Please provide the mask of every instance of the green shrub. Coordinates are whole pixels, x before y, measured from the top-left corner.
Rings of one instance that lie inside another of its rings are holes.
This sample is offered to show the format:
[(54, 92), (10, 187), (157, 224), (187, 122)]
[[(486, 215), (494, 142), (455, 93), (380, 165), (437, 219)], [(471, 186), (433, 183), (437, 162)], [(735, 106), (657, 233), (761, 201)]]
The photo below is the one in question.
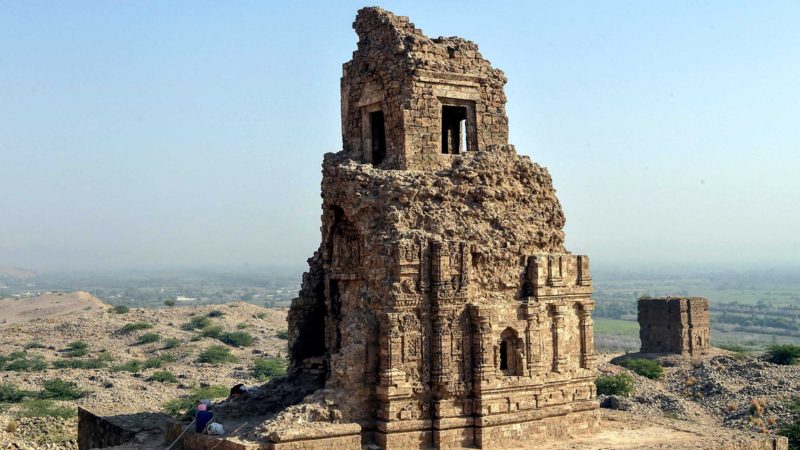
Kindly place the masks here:
[(213, 310), (206, 315), (211, 318), (217, 318), (222, 317), (226, 314), (223, 311), (219, 310)]
[(206, 337), (219, 338), (223, 334), (223, 330), (222, 326), (216, 325), (212, 325), (202, 329), (200, 333), (202, 337)]
[(99, 358), (95, 358), (91, 359), (65, 359), (57, 360), (52, 362), (52, 367), (58, 369), (65, 369), (69, 368), (76, 369), (99, 369), (107, 366), (107, 361), (102, 360)]
[(249, 326), (247, 323), (243, 322), (236, 324), (236, 328), (240, 330), (243, 330), (249, 327)]
[(663, 376), (663, 367), (656, 361), (645, 359), (627, 359), (620, 364), (622, 366), (640, 375), (654, 380), (659, 379)]
[(22, 359), (26, 357), (28, 352), (24, 351), (15, 351), (5, 356), (6, 360), (11, 361), (17, 359)]
[(792, 423), (788, 423), (782, 426), (778, 432), (778, 435), (783, 436), (788, 438), (789, 442), (789, 449), (800, 449), (800, 419)]
[(46, 399), (67, 400), (73, 400), (81, 398), (85, 396), (87, 392), (77, 389), (77, 384), (60, 379), (54, 379), (43, 382), (44, 389), (40, 394), (40, 398)]
[(152, 333), (146, 333), (140, 336), (138, 340), (137, 339), (137, 344), (141, 345), (158, 342), (161, 338), (161, 337), (158, 333), (154, 333), (150, 332)]
[(161, 355), (149, 358), (145, 360), (142, 364), (142, 369), (157, 368), (161, 368), (164, 364), (171, 363), (176, 361), (175, 357), (171, 355)]
[(167, 350), (177, 348), (181, 343), (180, 339), (174, 338), (169, 338), (165, 340), (164, 339), (162, 349)]
[(65, 351), (66, 356), (71, 357), (81, 357), (87, 355), (89, 351), (89, 344), (84, 341), (74, 341), (66, 345), (68, 346)]
[(167, 402), (163, 405), (164, 411), (171, 416), (176, 417), (191, 410), (198, 405), (201, 399), (217, 399), (226, 397), (229, 393), (229, 389), (223, 386), (213, 385), (206, 387), (192, 389), (189, 395), (174, 399)]
[(46, 346), (37, 341), (33, 341), (26, 344), (25, 344), (24, 348), (27, 349), (41, 349), (46, 348)]
[(787, 400), (784, 404), (785, 408), (790, 412), (792, 416), (789, 421), (782, 425), (777, 434), (787, 437), (789, 441), (789, 449), (800, 449), (800, 395)]
[(132, 373), (136, 373), (142, 370), (143, 362), (144, 361), (133, 359), (121, 364), (112, 367), (110, 371), (116, 372), (123, 371)]
[(102, 349), (97, 355), (97, 360), (107, 363), (113, 362), (115, 359), (114, 355), (109, 352), (108, 350), (104, 349)]
[(156, 371), (151, 376), (147, 378), (147, 381), (165, 382), (172, 383), (177, 383), (178, 381), (177, 377), (172, 373), (168, 371)]
[(212, 345), (199, 354), (197, 361), (200, 363), (208, 363), (213, 365), (217, 365), (228, 362), (237, 362), (238, 358), (234, 355), (231, 352), (227, 347), (219, 345)]
[(129, 307), (124, 305), (117, 305), (112, 308), (112, 312), (118, 314), (124, 314), (129, 312)]
[(254, 359), (254, 364), (251, 372), (254, 377), (262, 381), (267, 381), (275, 377), (284, 375), (286, 372), (287, 364), (286, 359), (274, 357), (270, 357), (266, 358), (258, 358)]
[(288, 340), (289, 336), (288, 331), (286, 330), (281, 330), (276, 333), (276, 336), (280, 339)]
[(22, 390), (18, 388), (14, 385), (7, 382), (0, 385), (0, 402), (17, 403), (22, 401), (27, 397), (32, 397), (36, 395), (29, 391)]
[(788, 344), (780, 344), (769, 347), (767, 354), (769, 362), (776, 364), (787, 365), (794, 365), (800, 363), (800, 345)]
[(800, 395), (785, 402), (785, 408), (800, 419)]
[(626, 396), (633, 392), (634, 388), (634, 379), (629, 375), (621, 373), (614, 375), (601, 375), (596, 378), (595, 382), (598, 395), (619, 395)]
[(72, 406), (60, 406), (49, 400), (37, 399), (33, 400), (27, 400), (22, 403), (21, 402), (19, 414), (22, 417), (46, 417), (44, 416), (59, 417), (64, 419), (68, 419), (75, 416), (77, 412), (76, 408)]
[(230, 332), (221, 334), (218, 339), (224, 343), (234, 347), (247, 347), (253, 345), (253, 336), (246, 332), (240, 331), (235, 332)]
[(135, 322), (131, 323), (128, 323), (120, 330), (124, 333), (128, 333), (140, 330), (149, 329), (153, 327), (153, 325), (147, 322)]
[(259, 319), (265, 319), (267, 317), (267, 313), (265, 312), (261, 312), (255, 315)]
[(208, 318), (203, 316), (197, 316), (192, 318), (189, 322), (181, 326), (181, 329), (188, 331), (205, 328), (211, 325), (212, 321)]
[(168, 299), (164, 301), (164, 305), (165, 305), (170, 308), (174, 307), (176, 304), (177, 303), (175, 299)]
[(47, 362), (42, 357), (36, 356), (35, 357), (29, 358), (24, 357), (10, 361), (4, 364), (4, 370), (19, 372), (28, 371), (42, 371), (48, 368)]

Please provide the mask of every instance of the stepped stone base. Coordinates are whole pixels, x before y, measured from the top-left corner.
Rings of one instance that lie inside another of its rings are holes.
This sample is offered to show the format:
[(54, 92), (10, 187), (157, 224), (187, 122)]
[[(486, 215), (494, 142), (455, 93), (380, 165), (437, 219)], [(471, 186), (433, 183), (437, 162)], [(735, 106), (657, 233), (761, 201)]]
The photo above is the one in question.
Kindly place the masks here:
[[(470, 434), (479, 430), (483, 432), (486, 444), (483, 448), (501, 449), (594, 450), (632, 450), (637, 449), (688, 450), (788, 450), (788, 441), (783, 437), (741, 431), (687, 421), (664, 418), (646, 418), (622, 411), (601, 410), (570, 414), (566, 423), (564, 417), (553, 417), (534, 422), (498, 425), (482, 429), (466, 427), (441, 430), (442, 448), (476, 448), (458, 445), (458, 441), (465, 442), (471, 441)], [(301, 437), (293, 431), (291, 440), (258, 443), (241, 441), (234, 437), (221, 437), (197, 435), (190, 432), (185, 435), (182, 449), (189, 450), (270, 450), (330, 449), (335, 450), (433, 448), (434, 432), (407, 432), (386, 434), (381, 441), (362, 446), (357, 424), (338, 424), (325, 431), (311, 431)], [(563, 433), (553, 433), (554, 428)]]
[[(438, 448), (477, 448), (457, 444), (472, 441), (471, 433), (482, 432), (486, 443), (482, 448), (496, 449), (609, 450), (659, 449), (671, 450), (789, 450), (789, 444), (785, 437), (746, 432), (683, 420), (643, 418), (628, 412), (603, 410), (569, 414), (564, 417), (552, 417), (535, 422), (499, 425), (483, 429), (467, 427), (440, 430), (440, 444), (450, 443)], [(198, 435), (190, 432), (184, 436), (183, 449), (188, 450), (313, 450), (330, 449), (335, 450), (433, 448), (430, 443), (434, 441), (434, 432), (415, 432), (391, 433), (363, 446), (357, 424), (335, 424), (322, 431), (314, 430), (302, 435), (293, 430), (284, 436), (272, 436), (280, 442), (246, 442), (233, 437), (222, 437)], [(182, 428), (176, 423), (178, 434)]]

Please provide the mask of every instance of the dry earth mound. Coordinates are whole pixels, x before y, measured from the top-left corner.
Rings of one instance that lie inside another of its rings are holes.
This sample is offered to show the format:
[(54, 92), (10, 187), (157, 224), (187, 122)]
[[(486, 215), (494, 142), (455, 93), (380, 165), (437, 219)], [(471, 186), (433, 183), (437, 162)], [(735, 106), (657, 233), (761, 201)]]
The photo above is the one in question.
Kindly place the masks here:
[(7, 298), (0, 300), (0, 327), (9, 324), (44, 319), (50, 317), (81, 312), (100, 311), (109, 307), (101, 301), (87, 292), (80, 292), (66, 293), (48, 293), (33, 297), (15, 298)]

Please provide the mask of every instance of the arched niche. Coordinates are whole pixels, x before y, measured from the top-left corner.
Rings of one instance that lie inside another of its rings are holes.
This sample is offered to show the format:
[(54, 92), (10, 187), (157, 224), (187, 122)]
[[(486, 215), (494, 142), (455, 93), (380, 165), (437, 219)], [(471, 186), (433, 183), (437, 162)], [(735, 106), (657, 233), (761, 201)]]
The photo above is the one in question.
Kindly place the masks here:
[(523, 354), (524, 344), (517, 331), (508, 326), (500, 335), (499, 348), (499, 368), (502, 373), (507, 376), (523, 376)]

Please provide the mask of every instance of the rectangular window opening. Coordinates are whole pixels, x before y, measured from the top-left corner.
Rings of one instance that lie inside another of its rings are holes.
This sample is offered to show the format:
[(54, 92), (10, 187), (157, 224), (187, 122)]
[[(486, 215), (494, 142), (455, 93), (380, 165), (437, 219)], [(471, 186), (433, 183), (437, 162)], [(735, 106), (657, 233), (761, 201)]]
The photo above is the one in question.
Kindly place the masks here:
[(384, 115), (382, 111), (377, 111), (369, 113), (371, 137), (371, 160), (373, 165), (378, 165), (382, 163), (386, 155), (386, 143), (385, 132)]
[(468, 151), (467, 126), (467, 118), (468, 114), (467, 107), (463, 106), (442, 105), (442, 154), (460, 154)]

